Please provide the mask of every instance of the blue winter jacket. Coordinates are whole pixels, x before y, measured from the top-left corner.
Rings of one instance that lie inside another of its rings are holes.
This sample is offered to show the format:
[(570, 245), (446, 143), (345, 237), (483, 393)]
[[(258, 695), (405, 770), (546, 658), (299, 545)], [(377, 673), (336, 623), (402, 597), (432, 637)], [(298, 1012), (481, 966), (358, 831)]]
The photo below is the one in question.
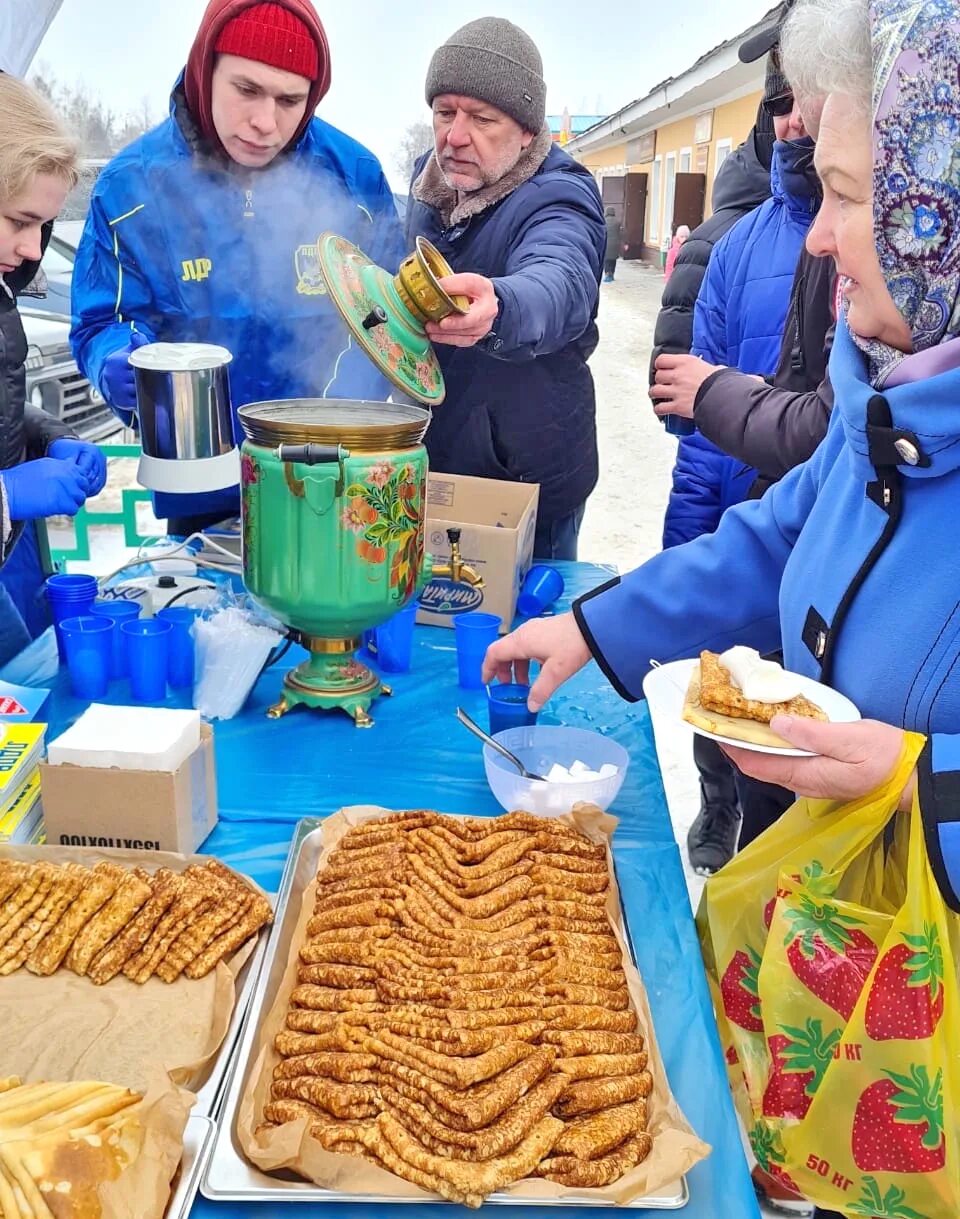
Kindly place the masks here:
[(766, 653), (783, 649), (786, 668), (824, 681), (852, 699), (863, 715), (928, 735), (920, 770), (920, 789), (930, 856), (946, 900), (960, 912), (960, 610), (956, 528), (960, 507), (960, 368), (916, 383), (877, 391), (869, 385), (864, 359), (841, 322), (829, 366), (837, 402), (826, 438), (810, 460), (792, 471), (762, 498), (730, 510), (714, 533), (663, 554), (577, 603), (574, 612), (595, 657), (623, 697), (639, 699), (651, 655), (667, 661), (744, 643)]
[[(394, 200), (377, 159), (357, 142), (320, 119), (313, 119), (295, 147), (262, 171), (246, 171), (211, 153), (199, 135), (185, 102), (180, 82), (174, 92), (170, 118), (117, 155), (102, 172), (96, 184), (73, 275), (73, 352), (85, 376), (103, 391), (102, 372), (107, 356), (128, 344), (133, 329), (156, 341), (198, 341), (222, 344), (234, 354), (229, 377), (234, 407), (263, 400), (321, 396), (385, 400), (391, 387), (349, 340), (347, 329), (326, 296), (316, 260), (316, 238), (329, 228), (359, 245), (376, 263), (395, 270), (403, 256), (402, 236)], [(209, 495), (155, 495), (155, 509), (159, 517), (239, 512), (237, 489)]]
[[(695, 308), (692, 353), (714, 364), (761, 376), (772, 375), (777, 369), (798, 259), (821, 196), (812, 164), (813, 141), (776, 142), (771, 173), (771, 198), (736, 223), (714, 248)], [(728, 455), (697, 431), (679, 441), (671, 494), (665, 518), (663, 542), (665, 549), (715, 530), (726, 509), (746, 499), (757, 471)]]
[(594, 384), (587, 362), (597, 343), (596, 315), (607, 231), (600, 196), (590, 172), (554, 145), (535, 174), (480, 213), (446, 228), (440, 209), (417, 198), (417, 184), (427, 159), (418, 164), (406, 217), (407, 243), (422, 234), (438, 247), (457, 272), (473, 272), (492, 279), (501, 306), (490, 336), (471, 349), (436, 345), (447, 388), (445, 403), (437, 407), (426, 440), (432, 468), (445, 472), (540, 484), (538, 524), (550, 524), (580, 508), (594, 487), (598, 472)]

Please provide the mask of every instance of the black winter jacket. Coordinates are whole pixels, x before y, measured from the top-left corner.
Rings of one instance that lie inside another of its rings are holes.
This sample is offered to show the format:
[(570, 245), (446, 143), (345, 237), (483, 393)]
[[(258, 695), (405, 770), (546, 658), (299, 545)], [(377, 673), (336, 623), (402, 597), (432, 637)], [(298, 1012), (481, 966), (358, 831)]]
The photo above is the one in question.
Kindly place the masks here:
[[(15, 297), (35, 278), (39, 263), (24, 263), (15, 271), (4, 276), (0, 288), (0, 470), (8, 469), (23, 462), (44, 456), (50, 443), (59, 438), (74, 435), (71, 429), (59, 423), (43, 410), (26, 405), (25, 363), (27, 355), (27, 342)], [(6, 560), (22, 530), (22, 523), (10, 524), (0, 475), (0, 566)], [(45, 250), (52, 226), (44, 230), (43, 245)]]
[(436, 408), (425, 440), (431, 467), (437, 471), (540, 484), (538, 526), (547, 526), (579, 509), (594, 488), (598, 474), (594, 384), (587, 362), (598, 341), (596, 318), (606, 230), (600, 196), (590, 172), (554, 145), (537, 170), (510, 191), (472, 215), (445, 224), (443, 206), (432, 203), (444, 191), (426, 157), (416, 167), (406, 218), (408, 249), (419, 235), (426, 236), (459, 272), (473, 272), (493, 280), (501, 308), (490, 335), (473, 347), (435, 346), (446, 383), (446, 400)]
[(696, 228), (680, 250), (673, 272), (664, 290), (661, 309), (656, 324), (649, 382), (655, 381), (655, 361), (660, 354), (689, 354), (692, 345), (694, 308), (714, 246), (739, 219), (762, 204), (771, 194), (770, 177), (774, 139), (772, 121), (760, 107), (756, 125), (744, 143), (727, 158), (716, 177), (712, 198), (713, 214)]
[(760, 476), (752, 491), (754, 497), (812, 455), (825, 435), (833, 403), (833, 392), (826, 369), (833, 341), (836, 274), (833, 259), (814, 257), (804, 249), (798, 263), (777, 371), (765, 384), (732, 369), (721, 369), (702, 384), (694, 406), (694, 419), (702, 434), (730, 455), (757, 469)]

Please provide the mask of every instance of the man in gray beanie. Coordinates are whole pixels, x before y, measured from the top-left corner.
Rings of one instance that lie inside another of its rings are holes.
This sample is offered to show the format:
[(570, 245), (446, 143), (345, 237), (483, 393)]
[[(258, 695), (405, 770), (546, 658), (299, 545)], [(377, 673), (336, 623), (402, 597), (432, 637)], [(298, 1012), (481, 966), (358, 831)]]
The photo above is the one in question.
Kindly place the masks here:
[(438, 247), (456, 272), (443, 286), (470, 299), (469, 311), (427, 328), (437, 348), (447, 387), (445, 403), (436, 410), (426, 441), (433, 470), (541, 484), (534, 554), (539, 558), (576, 558), (578, 529), (598, 472), (594, 386), (587, 362), (597, 343), (596, 310), (607, 233), (599, 193), (591, 174), (554, 143), (545, 120), (546, 90), (540, 53), (528, 34), (503, 18), (486, 17), (462, 26), (434, 53), (426, 78), (426, 99), (432, 110), (436, 146), (415, 167), (406, 219), (408, 244), (423, 235)]

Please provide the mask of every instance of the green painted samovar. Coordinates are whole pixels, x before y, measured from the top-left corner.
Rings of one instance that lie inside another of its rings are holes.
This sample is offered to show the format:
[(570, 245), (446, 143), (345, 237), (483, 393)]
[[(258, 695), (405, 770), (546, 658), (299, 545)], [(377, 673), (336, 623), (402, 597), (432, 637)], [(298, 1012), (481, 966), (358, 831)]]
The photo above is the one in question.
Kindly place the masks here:
[(412, 405), (319, 399), (302, 399), (243, 406), (238, 413), (246, 437), (241, 452), (244, 580), (252, 598), (292, 630), (311, 657), (285, 676), (282, 698), (267, 714), (277, 718), (296, 704), (325, 709), (340, 708), (352, 715), (358, 726), (370, 726), (369, 706), (378, 695), (391, 693), (377, 675), (355, 657), (364, 630), (380, 625), (410, 602), (440, 569), (424, 551), (427, 456), (422, 440), (430, 419), (429, 411)]

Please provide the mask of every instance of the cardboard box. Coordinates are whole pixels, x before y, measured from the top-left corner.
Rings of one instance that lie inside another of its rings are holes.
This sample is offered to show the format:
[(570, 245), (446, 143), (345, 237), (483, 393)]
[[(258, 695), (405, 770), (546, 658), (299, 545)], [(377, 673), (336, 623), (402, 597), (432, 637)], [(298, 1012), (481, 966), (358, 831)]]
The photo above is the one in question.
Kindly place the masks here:
[(461, 529), (460, 548), (462, 560), (482, 577), (485, 587), (477, 589), (467, 582), (436, 578), (421, 592), (417, 623), (452, 627), (457, 614), (478, 610), (501, 616), (503, 633), (511, 628), (520, 586), (532, 563), (539, 492), (538, 484), (504, 482), (461, 475), (449, 475), (430, 471), (428, 479), (426, 535), (426, 549), (438, 563), (449, 559), (451, 546), (446, 531), (453, 526)]
[(200, 747), (173, 772), (167, 772), (41, 764), (41, 790), (48, 845), (115, 847), (129, 849), (170, 851), (189, 854), (195, 852), (217, 823), (217, 795), (212, 727), (202, 724)]

